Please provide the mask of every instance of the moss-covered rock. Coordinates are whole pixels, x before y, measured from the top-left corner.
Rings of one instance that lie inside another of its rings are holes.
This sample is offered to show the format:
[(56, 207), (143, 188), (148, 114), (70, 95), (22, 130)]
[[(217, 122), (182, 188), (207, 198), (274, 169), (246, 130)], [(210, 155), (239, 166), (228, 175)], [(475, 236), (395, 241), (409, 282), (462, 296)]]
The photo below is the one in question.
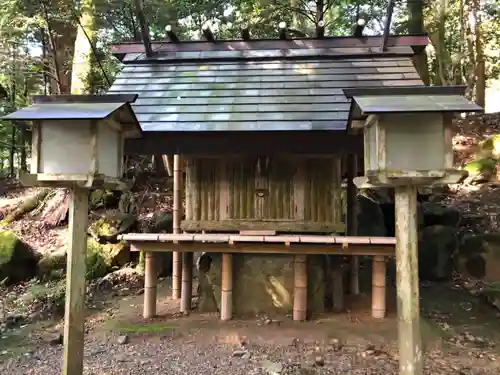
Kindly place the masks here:
[(87, 247), (87, 278), (97, 278), (103, 276), (113, 268), (118, 268), (127, 264), (130, 260), (130, 247), (123, 242), (116, 243), (100, 244), (93, 239), (88, 238)]
[(99, 208), (114, 208), (118, 207), (118, 202), (119, 204), (120, 197), (118, 192), (109, 190), (101, 189), (96, 189), (91, 192), (89, 196), (89, 207), (91, 210)]
[(454, 258), (459, 246), (457, 231), (455, 228), (441, 225), (435, 225), (424, 228), (419, 235), (419, 271), (421, 279), (426, 280), (450, 280), (454, 267)]
[(66, 267), (67, 254), (65, 249), (60, 249), (48, 253), (43, 255), (38, 264), (38, 275), (40, 279), (44, 280), (48, 280), (60, 278), (64, 274)]
[(7, 279), (8, 284), (29, 279), (35, 276), (37, 271), (37, 265), (39, 257), (31, 247), (16, 236), (13, 232), (5, 230), (0, 230), (0, 281)]
[(472, 184), (476, 184), (483, 183), (491, 181), (493, 177), (496, 173), (497, 159), (490, 157), (476, 159), (464, 165), (463, 169), (469, 172), (469, 176), (466, 181)]

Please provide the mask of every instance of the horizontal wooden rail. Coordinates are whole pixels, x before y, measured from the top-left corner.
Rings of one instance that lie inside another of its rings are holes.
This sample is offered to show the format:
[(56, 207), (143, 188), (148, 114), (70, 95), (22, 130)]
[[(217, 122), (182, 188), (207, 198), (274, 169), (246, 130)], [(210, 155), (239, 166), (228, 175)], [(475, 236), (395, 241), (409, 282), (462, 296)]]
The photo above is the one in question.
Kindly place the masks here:
[(390, 237), (351, 237), (329, 236), (289, 236), (283, 235), (265, 236), (226, 235), (218, 234), (126, 234), (120, 238), (131, 243), (133, 251), (141, 250), (148, 251), (167, 252), (171, 251), (190, 252), (244, 253), (275, 254), (323, 254), (385, 256), (393, 256), (395, 252), (395, 239)]
[(351, 245), (395, 245), (396, 241), (394, 237), (373, 237), (351, 236), (302, 235), (281, 235), (265, 236), (257, 235), (211, 234), (175, 234), (132, 233), (119, 236), (119, 239), (131, 242), (189, 242), (200, 243), (204, 242), (223, 243), (231, 244), (239, 242), (286, 244), (326, 244), (324, 245), (338, 244), (346, 246)]

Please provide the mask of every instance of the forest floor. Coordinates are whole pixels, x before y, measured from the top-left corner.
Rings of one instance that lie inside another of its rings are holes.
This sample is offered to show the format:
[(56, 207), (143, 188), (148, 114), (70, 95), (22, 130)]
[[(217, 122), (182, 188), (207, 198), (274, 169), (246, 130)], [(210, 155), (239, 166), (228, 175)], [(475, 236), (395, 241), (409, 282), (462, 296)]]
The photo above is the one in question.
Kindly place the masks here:
[[(344, 314), (331, 314), (314, 317), (306, 323), (295, 323), (288, 317), (256, 317), (228, 322), (221, 322), (216, 315), (193, 313), (187, 317), (178, 315), (178, 301), (170, 300), (169, 279), (162, 281), (160, 289), (159, 317), (146, 322), (141, 318), (142, 296), (135, 290), (124, 290), (92, 303), (87, 322), (85, 350), (85, 375), (152, 374), (228, 375), (287, 374), (302, 375), (325, 374), (353, 374), (394, 375), (398, 373), (397, 338), (397, 319), (395, 313), (394, 289), (390, 293), (388, 317), (378, 322), (369, 316), (370, 297), (364, 295), (351, 302), (352, 309)], [(483, 375), (500, 373), (500, 324), (498, 311), (486, 305), (456, 284), (432, 284), (421, 287), (422, 329), (425, 374)], [(0, 373), (7, 375), (42, 375), (60, 374), (63, 350), (60, 339), (61, 321), (46, 321), (35, 326), (23, 327), (0, 339)]]

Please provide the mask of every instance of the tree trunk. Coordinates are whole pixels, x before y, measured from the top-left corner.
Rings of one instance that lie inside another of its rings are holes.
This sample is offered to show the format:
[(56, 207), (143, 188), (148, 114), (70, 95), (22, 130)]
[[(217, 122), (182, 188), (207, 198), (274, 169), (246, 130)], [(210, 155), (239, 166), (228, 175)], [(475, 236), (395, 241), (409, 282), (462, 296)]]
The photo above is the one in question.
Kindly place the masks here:
[(475, 48), (476, 60), (475, 73), (476, 77), (475, 98), (476, 104), (484, 108), (485, 106), (486, 75), (485, 70), (485, 64), (484, 49), (482, 41), (482, 21), (480, 11), (480, 0), (473, 0), (473, 11), (475, 15), (476, 20), (475, 27)]
[(81, 94), (88, 93), (89, 89), (89, 80), (92, 69), (92, 60), (93, 50), (92, 45), (94, 30), (94, 9), (93, 0), (84, 0), (82, 4), (81, 16), (78, 23), (78, 27), (74, 47), (74, 53), (72, 66), (71, 89), (71, 94)]
[[(419, 34), (424, 33), (423, 1), (407, 1), (409, 17), (408, 28), (410, 34)], [(414, 56), (413, 61), (414, 65), (422, 80), (426, 86), (430, 84), (429, 74), (429, 70), (426, 51), (424, 50), (420, 51)]]

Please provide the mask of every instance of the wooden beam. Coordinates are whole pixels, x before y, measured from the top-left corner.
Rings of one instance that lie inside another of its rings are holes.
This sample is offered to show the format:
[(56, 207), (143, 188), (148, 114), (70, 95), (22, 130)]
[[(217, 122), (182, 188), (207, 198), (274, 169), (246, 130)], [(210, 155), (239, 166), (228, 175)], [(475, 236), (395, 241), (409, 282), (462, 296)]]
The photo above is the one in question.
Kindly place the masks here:
[[(357, 176), (357, 155), (352, 154), (347, 156), (347, 201), (346, 234), (349, 236), (357, 236), (357, 189), (353, 179)], [(359, 287), (359, 258), (354, 256), (351, 260), (350, 277), (350, 293), (353, 295), (359, 295), (360, 292)]]
[(344, 233), (345, 228), (342, 223), (324, 223), (309, 221), (300, 221), (260, 220), (229, 220), (213, 221), (183, 220), (180, 225), (182, 230), (189, 232), (203, 231), (216, 232), (214, 231), (238, 232), (244, 230), (273, 230), (277, 232), (281, 232), (304, 233), (308, 232), (313, 233)]
[(294, 284), (293, 307), (293, 321), (305, 321), (307, 318), (307, 255), (294, 255)]
[(220, 307), (221, 315), (221, 320), (226, 321), (232, 319), (232, 306), (233, 300), (232, 296), (233, 284), (233, 255), (229, 253), (223, 253), (222, 256), (221, 286), (221, 309)]
[(321, 254), (334, 255), (343, 255), (348, 256), (353, 255), (362, 256), (360, 255), (372, 256), (376, 255), (389, 256), (394, 256), (395, 252), (394, 245), (355, 245), (343, 246), (340, 244), (311, 244), (307, 245), (301, 244), (291, 244), (288, 246), (282, 244), (260, 243), (243, 243), (230, 245), (226, 243), (212, 243), (208, 242), (202, 243), (174, 243), (134, 241), (135, 248), (146, 251), (168, 252), (173, 250), (176, 252), (201, 252), (222, 253), (224, 252), (238, 254), (244, 253), (259, 254), (290, 254), (317, 255)]
[(171, 25), (167, 25), (165, 28), (165, 30), (169, 39), (172, 43), (180, 43), (180, 41), (178, 37), (173, 30), (172, 26)]
[(180, 311), (186, 314), (190, 312), (191, 308), (192, 294), (192, 286), (193, 276), (192, 272), (193, 268), (193, 252), (183, 252), (182, 255), (182, 279), (181, 298), (181, 302)]
[(86, 266), (87, 246), (88, 200), (89, 190), (76, 187), (72, 189), (69, 213), (69, 245), (67, 255), (66, 293), (65, 306), (64, 333), (64, 346), (63, 375), (83, 375), (84, 338)]
[(387, 51), (388, 45), (388, 41), (392, 19), (392, 18), (395, 2), (394, 0), (389, 0), (387, 15), (384, 25), (383, 38), (381, 46), (381, 51), (383, 52)]
[(135, 4), (136, 8), (137, 18), (139, 22), (141, 31), (141, 35), (144, 47), (144, 51), (147, 57), (151, 57), (153, 55), (153, 51), (150, 37), (149, 33), (149, 29), (143, 9), (143, 5), (142, 0), (135, 0)]
[(372, 277), (372, 317), (377, 319), (381, 319), (385, 317), (386, 313), (386, 259), (382, 256), (373, 256)]
[(146, 320), (152, 318), (156, 316), (157, 296), (157, 269), (156, 264), (157, 258), (155, 252), (145, 252), (145, 269), (144, 292), (144, 297), (143, 316)]
[(143, 137), (139, 139), (126, 139), (125, 144), (125, 151), (126, 155), (178, 154), (191, 155), (210, 154), (223, 155), (246, 154), (273, 155), (286, 153), (293, 154), (310, 154), (337, 155), (349, 153), (363, 153), (363, 135), (349, 136), (343, 132), (327, 131), (255, 131), (227, 132), (222, 131), (204, 132), (185, 131), (181, 132), (169, 132), (149, 131), (143, 133)]
[[(249, 41), (243, 40), (220, 40), (215, 44), (206, 43), (205, 41), (196, 41), (178, 44), (161, 41), (152, 42), (155, 51), (160, 52), (187, 52), (210, 51), (267, 50), (292, 49), (299, 49), (304, 48), (309, 49), (361, 47), (380, 47), (383, 37), (381, 36), (365, 36), (358, 38), (353, 36), (341, 37), (337, 36), (333, 37), (328, 36), (320, 39), (314, 38), (301, 38), (299, 41), (290, 39), (283, 40), (253, 39)], [(426, 47), (430, 42), (428, 37), (425, 33), (418, 35), (407, 35), (389, 36), (387, 44), (388, 47), (399, 47), (403, 46), (420, 47)], [(130, 53), (145, 53), (143, 43), (132, 43), (128, 42), (110, 46), (112, 53), (119, 55), (124, 55)]]
[[(181, 178), (182, 174), (181, 169), (181, 159), (179, 155), (174, 155), (173, 176), (174, 181), (173, 182), (173, 233), (177, 234), (181, 233), (180, 224), (182, 215), (181, 210), (182, 205), (181, 182), (182, 184)], [(172, 288), (172, 299), (179, 299), (181, 296), (181, 276), (182, 272), (181, 255), (179, 252), (174, 251), (173, 254)]]
[(397, 275), (398, 323), (398, 335), (400, 375), (423, 375), (423, 355), (420, 326), (418, 263), (417, 207), (417, 188), (413, 186), (401, 186), (395, 188), (396, 250)]

